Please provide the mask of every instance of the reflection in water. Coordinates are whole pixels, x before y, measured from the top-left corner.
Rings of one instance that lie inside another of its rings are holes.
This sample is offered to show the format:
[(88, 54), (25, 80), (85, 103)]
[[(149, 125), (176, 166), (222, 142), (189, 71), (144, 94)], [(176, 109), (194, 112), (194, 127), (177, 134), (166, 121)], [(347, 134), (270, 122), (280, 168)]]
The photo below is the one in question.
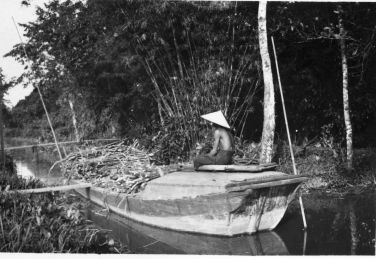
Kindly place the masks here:
[[(375, 194), (374, 190), (366, 193), (354, 195), (348, 195), (344, 197), (322, 195), (311, 195), (311, 197), (305, 197), (305, 201), (308, 226), (305, 255), (349, 255), (353, 254), (360, 255), (370, 255), (375, 254), (374, 242), (375, 230)], [(288, 210), (284, 218), (275, 231), (279, 234), (284, 241), (291, 254), (301, 254), (301, 248), (304, 247), (304, 239), (299, 236), (303, 226), (299, 221), (299, 205), (296, 201)]]
[[(61, 172), (57, 167), (52, 170), (51, 174), (48, 173), (51, 166), (52, 166), (53, 162), (57, 161), (58, 157), (56, 152), (43, 152), (43, 149), (39, 148), (26, 148), (24, 149), (11, 150), (9, 153), (13, 158), (17, 169), (17, 173), (21, 176), (25, 178), (36, 177), (43, 181), (45, 184), (50, 185), (56, 184), (60, 182), (62, 178)], [(21, 146), (26, 143), (11, 143), (12, 145), (8, 144), (8, 146), (15, 146), (19, 145)], [(29, 142), (25, 144), (30, 144)]]
[(355, 211), (354, 206), (354, 202), (352, 201), (349, 205), (348, 207), (349, 211), (350, 230), (351, 236), (351, 255), (356, 255), (356, 253), (357, 245), (359, 241), (357, 227), (357, 223)]
[[(324, 194), (303, 196), (308, 228), (304, 233), (298, 201), (296, 201), (289, 207), (285, 216), (274, 232), (266, 232), (255, 235), (227, 238), (182, 233), (154, 228), (118, 217), (111, 214), (109, 220), (89, 210), (86, 215), (97, 224), (113, 231), (115, 235), (135, 253), (185, 254), (215, 254), (274, 255), (278, 254), (307, 255), (372, 255), (376, 253), (375, 239), (376, 235), (375, 217), (376, 211), (376, 200), (375, 193), (370, 192), (356, 195), (349, 195), (344, 197), (328, 196)], [(33, 152), (31, 148), (23, 150), (15, 150), (10, 152), (14, 159), (20, 174), (27, 177), (31, 175), (35, 176), (49, 184), (55, 184), (61, 180), (61, 174), (57, 166), (49, 176), (48, 172), (53, 163), (58, 159), (58, 154), (54, 152)], [(23, 145), (19, 143), (12, 146)]]
[(289, 253), (282, 239), (273, 231), (262, 232), (258, 234), (233, 237), (221, 237), (179, 232), (152, 227), (130, 220), (122, 218), (112, 213), (106, 216), (95, 213), (95, 211), (99, 207), (93, 207), (87, 211), (87, 217), (101, 227), (113, 230), (113, 234), (129, 247), (130, 250), (136, 253), (159, 254), (165, 253), (172, 254), (205, 254), (209, 255), (213, 254), (244, 255), (288, 255)]
[(307, 231), (305, 228), (304, 233), (303, 244), (303, 248), (302, 255), (306, 255), (306, 251), (307, 237)]

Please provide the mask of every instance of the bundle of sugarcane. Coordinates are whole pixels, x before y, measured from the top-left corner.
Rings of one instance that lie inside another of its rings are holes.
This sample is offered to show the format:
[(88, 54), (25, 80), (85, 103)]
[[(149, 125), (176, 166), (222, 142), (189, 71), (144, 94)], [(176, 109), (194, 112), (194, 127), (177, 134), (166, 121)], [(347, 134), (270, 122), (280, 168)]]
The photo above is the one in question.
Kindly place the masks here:
[(137, 140), (128, 146), (123, 142), (114, 143), (99, 147), (88, 148), (84, 150), (70, 154), (60, 162), (61, 167), (67, 178), (84, 180), (91, 183), (96, 186), (102, 187), (114, 191), (128, 193), (134, 193), (143, 189), (148, 181), (159, 177), (172, 169), (165, 166), (157, 166), (150, 164), (150, 155), (144, 150), (140, 146)]

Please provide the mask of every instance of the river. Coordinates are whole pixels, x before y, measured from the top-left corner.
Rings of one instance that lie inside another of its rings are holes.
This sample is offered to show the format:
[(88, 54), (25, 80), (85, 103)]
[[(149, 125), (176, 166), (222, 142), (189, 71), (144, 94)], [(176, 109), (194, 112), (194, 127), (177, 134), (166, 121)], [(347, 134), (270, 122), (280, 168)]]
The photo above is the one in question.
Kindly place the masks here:
[[(303, 225), (298, 201), (294, 201), (288, 209), (283, 219), (274, 231), (228, 238), (182, 233), (151, 227), (125, 219), (111, 213), (105, 213), (98, 207), (91, 205), (84, 211), (87, 218), (91, 220), (100, 227), (111, 230), (113, 235), (125, 245), (134, 253), (141, 254), (207, 254), (240, 255), (375, 255), (376, 250), (375, 239), (376, 192), (372, 191), (342, 196), (323, 193), (316, 193), (303, 195), (303, 199), (308, 227), (307, 231), (303, 231)], [(58, 167), (49, 173), (50, 166), (58, 159), (57, 153), (27, 148), (9, 151), (16, 163), (18, 174), (24, 177), (36, 177), (48, 184), (62, 182), (61, 174)], [(10, 141), (7, 146), (17, 146), (26, 143), (22, 141)]]

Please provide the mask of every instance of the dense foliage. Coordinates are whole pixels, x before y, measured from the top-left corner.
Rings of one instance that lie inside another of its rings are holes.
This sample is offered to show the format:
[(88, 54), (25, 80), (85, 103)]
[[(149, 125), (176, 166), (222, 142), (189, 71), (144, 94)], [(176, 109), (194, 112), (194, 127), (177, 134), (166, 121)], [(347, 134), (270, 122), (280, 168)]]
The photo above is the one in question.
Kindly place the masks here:
[[(257, 2), (215, 2), (110, 0), (66, 1), (52, 0), (42, 8), (37, 9), (37, 21), (22, 25), (26, 30), (28, 58), (18, 44), (8, 53), (25, 65), (25, 72), (19, 80), (39, 84), (60, 139), (73, 136), (72, 113), (68, 101), (73, 101), (78, 123), (78, 130), (82, 138), (92, 138), (100, 136), (128, 136), (141, 138), (145, 143), (159, 146), (169, 156), (186, 152), (205, 137), (207, 128), (198, 115), (217, 109), (222, 109), (235, 129), (235, 135), (258, 142), (261, 135), (262, 115), (262, 81), (257, 33)], [(268, 7), (267, 17), (269, 33), (275, 40), (287, 110), (294, 138), (297, 142), (315, 137), (329, 139), (341, 146), (344, 141), (341, 68), (338, 38), (338, 12), (336, 3), (301, 3), (271, 2)], [(357, 147), (376, 144), (375, 130), (376, 98), (374, 86), (375, 48), (375, 3), (370, 3), (343, 3), (349, 70), (350, 107), (354, 126), (354, 142)], [(20, 128), (30, 136), (51, 135), (36, 91), (12, 109), (13, 127)], [(277, 94), (277, 137), (285, 140), (283, 118), (280, 101)]]
[(31, 197), (20, 195), (2, 193), (0, 196), (0, 205), (1, 209), (0, 216), (1, 229), (0, 252), (47, 252), (94, 253), (117, 253), (121, 252), (114, 247), (114, 241), (109, 238), (106, 231), (98, 229), (92, 224), (86, 221), (80, 213), (80, 204), (72, 202), (69, 204), (63, 203), (63, 199), (50, 194), (46, 195), (35, 195)]
[(6, 173), (0, 174), (0, 233), (1, 237), (0, 242), (0, 252), (45, 252), (102, 253), (115, 253), (126, 252), (125, 248), (111, 238), (108, 231), (102, 229), (98, 229), (92, 222), (87, 221), (82, 213), (84, 206), (77, 198), (69, 197), (68, 194), (54, 193), (30, 194), (23, 194), (7, 192), (9, 190), (19, 190), (44, 187), (43, 183), (36, 179), (24, 179), (18, 176), (13, 169), (13, 163), (8, 164), (12, 164)]
[(12, 126), (10, 125), (11, 117), (11, 116), (9, 108), (5, 105), (4, 96), (7, 92), (13, 85), (12, 82), (6, 82), (3, 73), (1, 66), (0, 68), (0, 97), (1, 107), (0, 105), (1, 113), (1, 118), (3, 122), (2, 123), (7, 127)]

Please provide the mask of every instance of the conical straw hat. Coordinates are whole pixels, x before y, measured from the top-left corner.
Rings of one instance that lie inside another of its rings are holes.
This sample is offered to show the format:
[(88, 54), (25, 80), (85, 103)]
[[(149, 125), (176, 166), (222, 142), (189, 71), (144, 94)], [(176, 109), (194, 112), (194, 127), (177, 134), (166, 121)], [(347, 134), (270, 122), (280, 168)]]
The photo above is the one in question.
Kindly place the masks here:
[(201, 116), (202, 118), (211, 122), (230, 129), (230, 127), (226, 119), (221, 111), (217, 111), (212, 113), (206, 114)]

